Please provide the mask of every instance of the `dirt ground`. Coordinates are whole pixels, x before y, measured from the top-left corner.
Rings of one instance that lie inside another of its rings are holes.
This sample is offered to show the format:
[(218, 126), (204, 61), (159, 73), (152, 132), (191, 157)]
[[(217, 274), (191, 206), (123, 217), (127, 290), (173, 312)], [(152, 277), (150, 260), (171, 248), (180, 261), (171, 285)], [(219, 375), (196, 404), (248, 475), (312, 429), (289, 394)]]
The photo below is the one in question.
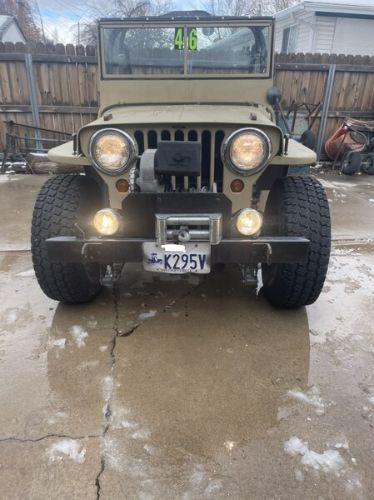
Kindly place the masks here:
[(91, 305), (67, 307), (46, 298), (38, 287), (31, 264), (29, 238), (32, 207), (43, 176), (0, 176), (0, 401), (0, 482), (2, 499), (84, 498), (173, 499), (219, 498), (250, 499), (369, 499), (374, 497), (374, 252), (374, 180), (366, 176), (350, 178), (328, 175), (322, 177), (332, 209), (334, 241), (327, 282), (319, 300), (312, 306), (294, 311), (282, 311), (271, 308), (261, 295), (245, 289), (234, 266), (204, 277), (167, 277), (147, 274), (137, 267), (128, 265), (116, 296), (106, 290)]

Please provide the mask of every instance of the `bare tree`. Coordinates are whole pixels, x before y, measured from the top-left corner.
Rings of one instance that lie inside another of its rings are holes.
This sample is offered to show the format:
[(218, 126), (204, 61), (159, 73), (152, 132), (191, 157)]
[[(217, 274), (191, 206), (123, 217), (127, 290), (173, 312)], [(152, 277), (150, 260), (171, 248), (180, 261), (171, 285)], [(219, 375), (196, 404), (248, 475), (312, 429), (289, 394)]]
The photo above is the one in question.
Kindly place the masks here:
[(14, 16), (17, 20), (25, 37), (28, 42), (34, 43), (42, 40), (41, 32), (36, 22), (33, 10), (28, 0), (0, 0), (0, 14)]
[(214, 15), (228, 15), (232, 16), (253, 15), (272, 15), (279, 11), (296, 4), (302, 0), (208, 0), (203, 3), (205, 10)]
[(101, 0), (91, 4), (87, 4), (87, 12), (88, 21), (79, 24), (79, 42), (88, 45), (96, 45), (97, 41), (97, 26), (95, 20), (101, 17), (137, 17), (155, 15), (159, 15), (171, 10), (172, 4), (172, 0), (108, 0), (110, 1)]

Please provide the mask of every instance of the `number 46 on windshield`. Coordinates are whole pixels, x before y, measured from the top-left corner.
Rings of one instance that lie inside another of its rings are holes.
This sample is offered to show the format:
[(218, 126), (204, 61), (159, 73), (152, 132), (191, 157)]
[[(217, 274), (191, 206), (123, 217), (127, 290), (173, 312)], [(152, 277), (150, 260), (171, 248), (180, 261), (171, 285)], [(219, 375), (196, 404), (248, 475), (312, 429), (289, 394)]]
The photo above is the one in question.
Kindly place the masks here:
[[(195, 28), (188, 28), (187, 33), (188, 50), (191, 50), (196, 51), (197, 49), (197, 29)], [(174, 44), (174, 48), (177, 50), (183, 50), (184, 48), (184, 28), (175, 28)]]

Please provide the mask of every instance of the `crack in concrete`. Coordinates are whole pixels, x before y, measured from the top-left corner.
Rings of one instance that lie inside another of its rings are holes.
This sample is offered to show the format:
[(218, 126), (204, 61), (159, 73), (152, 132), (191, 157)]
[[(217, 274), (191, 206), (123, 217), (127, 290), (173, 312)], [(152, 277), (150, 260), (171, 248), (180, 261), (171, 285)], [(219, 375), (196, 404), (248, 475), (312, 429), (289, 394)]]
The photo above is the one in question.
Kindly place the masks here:
[(117, 335), (117, 337), (125, 337), (129, 336), (137, 330), (137, 328), (141, 326), (143, 324), (141, 323), (136, 323), (134, 326), (127, 330), (123, 332), (124, 331), (119, 331)]
[(97, 438), (102, 437), (98, 434), (90, 434), (83, 436), (73, 436), (65, 434), (59, 434), (51, 433), (46, 435), (35, 438), (20, 438), (13, 436), (8, 437), (4, 438), (0, 438), (0, 442), (13, 442), (30, 443), (34, 443), (39, 442), (46, 439), (53, 438), (65, 438), (75, 440), (83, 440), (89, 438)]
[[(113, 373), (116, 363), (115, 349), (117, 342), (117, 338), (129, 336), (136, 331), (139, 327), (143, 325), (144, 321), (137, 323), (132, 327), (124, 332), (119, 329), (119, 299), (120, 295), (115, 284), (113, 291), (114, 305), (114, 320), (112, 329), (114, 333), (111, 342), (110, 356), (111, 358), (111, 367), (110, 372)], [(110, 422), (112, 414), (111, 406), (111, 402), (113, 395), (113, 387), (105, 403), (103, 431), (100, 437), (103, 441), (110, 428)], [(96, 493), (96, 500), (101, 499), (101, 477), (105, 470), (106, 466), (104, 453), (101, 451), (101, 467), (95, 479)], [(165, 312), (176, 304), (192, 294), (198, 288), (203, 284), (203, 279), (199, 284), (192, 289), (188, 290), (165, 306), (162, 312)]]
[[(117, 338), (120, 334), (118, 326), (119, 320), (119, 306), (118, 308), (119, 296), (118, 291), (116, 285), (113, 290), (114, 306), (114, 320), (112, 329), (114, 333), (111, 342), (110, 355), (111, 361), (111, 365), (110, 372), (113, 373), (115, 366), (116, 362), (115, 351), (116, 346)], [(103, 429), (102, 433), (100, 437), (102, 441), (104, 440), (106, 435), (109, 430), (110, 426), (110, 422), (112, 414), (111, 407), (111, 402), (113, 394), (113, 387), (110, 392), (105, 403), (105, 409), (104, 416)], [(95, 479), (96, 493), (96, 499), (99, 500), (101, 496), (101, 484), (100, 479), (105, 470), (106, 465), (105, 461), (105, 457), (103, 451), (101, 451), (101, 466), (99, 471)]]

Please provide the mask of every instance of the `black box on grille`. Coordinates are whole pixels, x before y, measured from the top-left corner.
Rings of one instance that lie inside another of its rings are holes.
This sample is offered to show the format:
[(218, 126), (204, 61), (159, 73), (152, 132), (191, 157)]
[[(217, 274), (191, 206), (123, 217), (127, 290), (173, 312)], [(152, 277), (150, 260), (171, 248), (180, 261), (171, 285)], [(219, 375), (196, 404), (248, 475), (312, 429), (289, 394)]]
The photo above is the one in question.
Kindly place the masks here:
[(201, 143), (197, 142), (169, 141), (159, 141), (157, 151), (155, 157), (155, 174), (162, 174), (188, 176), (201, 176)]

